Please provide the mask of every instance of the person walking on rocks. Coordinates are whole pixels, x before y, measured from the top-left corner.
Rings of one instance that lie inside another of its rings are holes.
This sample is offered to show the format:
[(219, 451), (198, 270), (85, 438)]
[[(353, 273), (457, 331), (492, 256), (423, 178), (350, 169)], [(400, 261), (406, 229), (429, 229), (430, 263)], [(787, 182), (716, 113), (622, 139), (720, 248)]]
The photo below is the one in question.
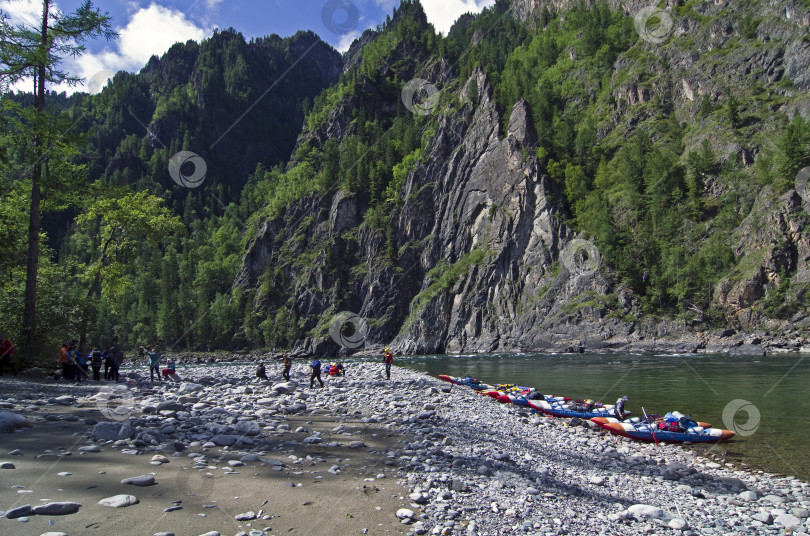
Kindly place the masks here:
[(292, 361), (291, 357), (286, 352), (283, 356), (283, 367), (282, 376), (286, 381), (290, 381), (290, 372)]
[(393, 360), (393, 354), (391, 353), (389, 348), (385, 348), (383, 358), (383, 362), (385, 365), (386, 378), (390, 381), (391, 367)]
[(156, 349), (155, 347), (152, 347), (150, 351), (141, 346), (140, 349), (143, 350), (149, 359), (150, 375), (150, 381), (154, 381), (154, 377), (157, 376), (158, 382), (161, 382), (161, 372), (159, 368), (161, 357), (160, 353)]
[(93, 372), (93, 377), (95, 381), (100, 381), (100, 370), (102, 365), (103, 359), (102, 353), (98, 347), (94, 347), (90, 355), (90, 362)]
[(262, 379), (266, 381), (270, 381), (269, 380), (266, 373), (266, 368), (264, 364), (264, 362), (260, 362), (258, 367), (256, 371), (256, 377)]
[(317, 379), (321, 387), (324, 387), (324, 383), (321, 377), (321, 364), (320, 360), (316, 357), (311, 365), (310, 365), (312, 370), (310, 380), (310, 388), (313, 388), (315, 379)]
[(3, 335), (0, 335), (0, 375), (1, 377), (6, 366), (10, 368), (14, 376), (16, 377), (17, 373), (16, 369), (13, 364), (12, 361), (14, 351), (14, 347), (11, 341)]

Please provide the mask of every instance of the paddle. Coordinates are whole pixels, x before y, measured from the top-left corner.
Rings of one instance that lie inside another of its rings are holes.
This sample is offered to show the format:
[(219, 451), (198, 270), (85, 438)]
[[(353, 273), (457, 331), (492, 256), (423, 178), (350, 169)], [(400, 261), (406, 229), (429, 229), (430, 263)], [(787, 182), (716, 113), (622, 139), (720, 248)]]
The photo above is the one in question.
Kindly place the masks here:
[(655, 434), (654, 426), (654, 422), (650, 423), (650, 420), (646, 413), (646, 411), (644, 407), (642, 407), (642, 410), (645, 418), (649, 424), (651, 429), (654, 441), (656, 445), (659, 443)]

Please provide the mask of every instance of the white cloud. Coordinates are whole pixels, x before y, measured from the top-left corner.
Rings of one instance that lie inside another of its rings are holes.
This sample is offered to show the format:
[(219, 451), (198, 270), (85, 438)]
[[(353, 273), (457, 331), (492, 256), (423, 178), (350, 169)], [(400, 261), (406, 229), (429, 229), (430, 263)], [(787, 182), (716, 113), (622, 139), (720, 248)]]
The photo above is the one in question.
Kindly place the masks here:
[(208, 32), (192, 23), (183, 13), (152, 3), (148, 8), (138, 10), (132, 17), (126, 27), (119, 30), (118, 51), (125, 65), (120, 65), (118, 69), (141, 69), (153, 54), (160, 55), (167, 51), (173, 44), (191, 39), (199, 41), (205, 37)]
[(4, 2), (0, 9), (9, 16), (12, 23), (24, 23), (31, 26), (37, 26), (40, 24), (42, 12), (42, 2), (39, 0), (9, 0)]
[(103, 71), (117, 72), (123, 70), (133, 72), (139, 71), (153, 55), (161, 55), (177, 42), (185, 42), (190, 39), (199, 41), (210, 34), (210, 30), (201, 28), (188, 19), (184, 13), (152, 3), (148, 7), (138, 9), (131, 14), (125, 26), (116, 29), (120, 36), (101, 52), (87, 53), (75, 60), (66, 60), (65, 65), (67, 71), (86, 79), (85, 85), (77, 88), (70, 88), (64, 85), (56, 88), (71, 93), (75, 91), (88, 91), (88, 84), (94, 76)]
[(354, 30), (341, 36), (336, 48), (339, 52), (344, 53), (349, 49), (351, 45), (357, 38), (361, 36), (361, 32), (357, 30)]
[(446, 35), (455, 21), (462, 15), (466, 13), (477, 13), (486, 7), (491, 6), (495, 4), (495, 0), (422, 0), (421, 2), (428, 19), (434, 26), (437, 31)]

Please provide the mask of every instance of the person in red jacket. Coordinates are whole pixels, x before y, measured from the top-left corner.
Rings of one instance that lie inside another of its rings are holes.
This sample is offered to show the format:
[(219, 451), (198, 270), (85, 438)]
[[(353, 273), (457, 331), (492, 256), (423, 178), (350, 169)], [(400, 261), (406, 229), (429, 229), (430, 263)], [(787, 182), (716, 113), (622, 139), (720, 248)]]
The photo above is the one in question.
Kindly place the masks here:
[(17, 372), (12, 362), (12, 360), (14, 349), (12, 342), (3, 335), (0, 335), (0, 375), (1, 377), (6, 366), (10, 368), (14, 376), (16, 376)]
[(383, 355), (383, 362), (385, 365), (385, 370), (387, 379), (390, 380), (391, 366), (393, 362), (393, 355), (389, 348), (385, 348), (385, 351)]

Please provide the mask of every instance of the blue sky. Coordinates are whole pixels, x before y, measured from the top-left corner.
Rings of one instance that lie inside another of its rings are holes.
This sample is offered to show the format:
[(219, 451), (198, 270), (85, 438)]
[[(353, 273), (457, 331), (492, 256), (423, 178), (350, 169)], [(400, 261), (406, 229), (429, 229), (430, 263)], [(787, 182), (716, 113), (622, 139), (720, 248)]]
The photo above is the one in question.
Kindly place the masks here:
[[(190, 39), (199, 41), (210, 35), (215, 28), (223, 29), (232, 27), (241, 32), (247, 39), (272, 34), (288, 36), (299, 30), (311, 30), (340, 51), (345, 51), (354, 39), (366, 29), (376, 27), (392, 12), (401, 0), (99, 0), (92, 3), (112, 16), (114, 27), (121, 37), (111, 42), (100, 40), (87, 43), (88, 52), (79, 59), (66, 61), (63, 67), (70, 72), (91, 80), (104, 80), (109, 74), (122, 70), (136, 72), (143, 67), (151, 55), (164, 53), (173, 43)], [(494, 0), (421, 0), (428, 18), (438, 31), (445, 33), (460, 14), (474, 12), (494, 4)], [(41, 0), (0, 0), (0, 8), (15, 21), (34, 23), (39, 17), (42, 4)], [(73, 11), (82, 0), (55, 0), (56, 7), (64, 12)], [(62, 86), (54, 89), (72, 92), (70, 88)], [(24, 83), (18, 89), (30, 89)]]

